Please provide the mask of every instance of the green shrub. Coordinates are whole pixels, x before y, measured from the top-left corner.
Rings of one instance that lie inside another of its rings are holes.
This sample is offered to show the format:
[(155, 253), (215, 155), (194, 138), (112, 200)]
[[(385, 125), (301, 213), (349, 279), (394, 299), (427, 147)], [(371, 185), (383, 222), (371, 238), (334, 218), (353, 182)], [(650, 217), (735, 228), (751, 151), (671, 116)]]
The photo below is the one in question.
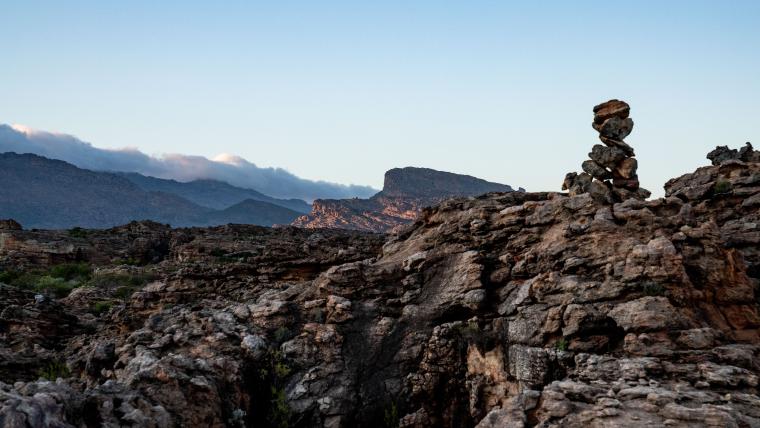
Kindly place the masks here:
[(47, 271), (38, 270), (25, 272), (15, 271), (3, 271), (0, 275), (0, 281), (16, 287), (46, 294), (51, 294), (59, 298), (66, 297), (73, 289), (82, 285), (91, 278), (92, 272), (91, 267), (83, 263), (67, 263), (53, 266)]
[(212, 256), (217, 257), (225, 257), (228, 253), (228, 251), (220, 248), (215, 248), (211, 250), (209, 254)]
[(555, 349), (559, 351), (566, 351), (568, 347), (568, 341), (564, 338), (560, 338), (555, 344)]
[(270, 349), (264, 362), (265, 365), (259, 369), (259, 374), (260, 380), (264, 385), (268, 385), (267, 395), (266, 418), (269, 426), (286, 428), (290, 426), (290, 422), (292, 418), (291, 411), (287, 403), (287, 398), (285, 392), (286, 377), (291, 373), (291, 368), (286, 364), (282, 352)]
[(279, 327), (274, 333), (274, 338), (275, 342), (280, 343), (282, 343), (286, 341), (290, 338), (292, 334), (290, 330), (286, 327)]
[(19, 274), (19, 273), (15, 271), (11, 271), (3, 270), (4, 271), (0, 271), (0, 283), (8, 284), (10, 285), (15, 281)]
[(287, 403), (284, 387), (274, 386), (271, 386), (271, 396), (272, 396), (269, 415), (268, 416), (268, 420), (271, 425), (270, 426), (281, 428), (288, 428), (290, 425), (291, 411)]
[(67, 378), (71, 376), (71, 371), (65, 363), (58, 361), (53, 361), (48, 364), (42, 368), (38, 372), (38, 376), (45, 379), (50, 381), (54, 381), (59, 378)]
[(72, 237), (79, 238), (84, 238), (88, 236), (88, 231), (80, 227), (75, 227), (73, 228), (68, 230), (68, 235)]
[(78, 287), (80, 283), (74, 280), (67, 280), (63, 278), (50, 276), (41, 276), (32, 289), (35, 291), (46, 294), (52, 294), (58, 298), (62, 298), (68, 296), (73, 289)]
[(106, 274), (101, 274), (93, 276), (91, 280), (85, 285), (110, 290), (115, 290), (113, 296), (122, 299), (128, 299), (133, 293), (141, 288), (150, 281), (154, 279), (154, 276), (149, 274), (133, 274), (110, 273)]
[(51, 267), (49, 274), (51, 277), (64, 279), (68, 281), (72, 280), (81, 281), (85, 281), (90, 279), (92, 275), (92, 268), (88, 265), (84, 263), (64, 263), (66, 264), (61, 264)]
[(384, 426), (387, 428), (397, 428), (399, 425), (399, 419), (398, 410), (397, 406), (395, 402), (391, 402), (389, 406), (385, 408), (384, 413)]
[(662, 296), (666, 294), (666, 289), (661, 284), (655, 283), (645, 283), (642, 288), (643, 294), (647, 296)]
[(94, 314), (99, 315), (109, 311), (112, 307), (112, 303), (107, 301), (101, 301), (97, 302), (93, 305), (91, 310)]
[(713, 190), (715, 194), (723, 194), (730, 193), (732, 189), (732, 186), (730, 182), (726, 180), (719, 180), (715, 182)]

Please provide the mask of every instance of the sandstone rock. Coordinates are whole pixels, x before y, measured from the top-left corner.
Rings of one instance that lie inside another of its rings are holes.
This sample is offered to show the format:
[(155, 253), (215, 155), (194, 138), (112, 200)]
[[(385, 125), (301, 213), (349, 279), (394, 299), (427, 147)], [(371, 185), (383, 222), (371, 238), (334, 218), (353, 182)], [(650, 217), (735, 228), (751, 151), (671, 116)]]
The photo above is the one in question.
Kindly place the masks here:
[(630, 106), (626, 103), (619, 100), (613, 99), (595, 106), (593, 107), (594, 117), (594, 123), (602, 123), (606, 120), (615, 117), (622, 119), (627, 119), (630, 111)]

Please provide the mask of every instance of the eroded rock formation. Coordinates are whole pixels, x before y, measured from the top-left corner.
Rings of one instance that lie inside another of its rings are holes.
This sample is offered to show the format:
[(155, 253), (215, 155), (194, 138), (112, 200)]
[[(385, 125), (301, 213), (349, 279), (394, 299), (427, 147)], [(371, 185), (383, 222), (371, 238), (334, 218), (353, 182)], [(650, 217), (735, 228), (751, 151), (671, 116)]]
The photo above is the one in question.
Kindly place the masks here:
[(599, 132), (599, 138), (605, 145), (594, 145), (589, 155), (590, 159), (582, 163), (583, 172), (579, 174), (574, 172), (566, 174), (561, 190), (568, 190), (571, 195), (577, 195), (583, 193), (589, 193), (596, 198), (609, 203), (618, 202), (631, 198), (644, 200), (652, 193), (640, 187), (637, 172), (638, 165), (633, 148), (623, 141), (631, 133), (634, 124), (630, 116), (630, 106), (625, 102), (618, 100), (611, 100), (593, 107), (594, 119), (592, 127)]
[[(758, 313), (758, 280), (760, 276), (760, 163), (732, 160), (668, 181), (665, 198), (648, 201), (632, 198), (614, 204), (587, 193), (491, 193), (480, 197), (452, 199), (424, 210), (416, 222), (394, 237), (343, 231), (233, 226), (204, 229), (171, 229), (143, 222), (105, 231), (54, 232), (5, 230), (0, 236), (13, 245), (0, 249), (0, 265), (29, 272), (47, 267), (46, 252), (94, 266), (93, 279), (64, 298), (37, 299), (34, 292), (19, 286), (0, 286), (0, 427), (51, 426), (232, 426), (364, 427), (679, 426), (760, 427), (760, 317)], [(119, 274), (150, 278), (139, 285), (120, 282)]]
[(513, 190), (510, 186), (486, 181), (475, 177), (423, 168), (408, 167), (391, 169), (385, 173), (383, 190), (370, 198), (362, 199), (317, 200), (313, 203), (311, 213), (300, 217), (293, 222), (294, 226), (308, 228), (338, 228), (382, 233), (393, 232), (414, 221), (423, 208), (436, 204), (447, 198), (459, 196), (474, 196), (489, 192), (504, 192)]

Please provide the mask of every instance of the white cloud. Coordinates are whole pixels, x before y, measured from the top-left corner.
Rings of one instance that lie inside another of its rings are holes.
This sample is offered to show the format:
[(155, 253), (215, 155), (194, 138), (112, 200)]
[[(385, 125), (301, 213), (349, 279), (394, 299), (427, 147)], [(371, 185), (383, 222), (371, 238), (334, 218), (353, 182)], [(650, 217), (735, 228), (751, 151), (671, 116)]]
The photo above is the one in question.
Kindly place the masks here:
[(313, 181), (300, 178), (282, 168), (261, 168), (241, 157), (229, 154), (220, 154), (212, 160), (201, 156), (191, 156), (179, 154), (166, 154), (159, 157), (149, 156), (134, 148), (128, 148), (113, 150), (97, 148), (70, 135), (36, 130), (23, 125), (0, 125), (0, 152), (31, 153), (50, 158), (63, 160), (81, 168), (104, 171), (116, 171), (135, 172), (155, 177), (187, 181), (198, 179), (212, 179), (224, 181), (240, 187), (250, 188), (271, 196), (281, 198), (299, 198), (309, 201), (319, 198), (337, 198), (368, 197), (378, 191), (367, 186), (344, 185), (322, 181)]

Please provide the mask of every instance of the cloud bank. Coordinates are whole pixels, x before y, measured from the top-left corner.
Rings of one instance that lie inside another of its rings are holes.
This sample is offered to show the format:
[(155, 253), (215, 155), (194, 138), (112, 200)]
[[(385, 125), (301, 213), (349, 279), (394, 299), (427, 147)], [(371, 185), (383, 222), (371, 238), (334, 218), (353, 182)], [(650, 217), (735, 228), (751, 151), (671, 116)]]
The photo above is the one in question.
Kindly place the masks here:
[(368, 186), (344, 185), (322, 181), (314, 181), (300, 178), (282, 168), (261, 168), (238, 156), (222, 154), (212, 160), (201, 156), (191, 156), (179, 154), (168, 154), (157, 157), (147, 155), (134, 148), (111, 150), (97, 148), (70, 135), (34, 130), (21, 125), (0, 125), (0, 152), (31, 153), (50, 158), (66, 161), (81, 168), (102, 171), (136, 172), (144, 175), (187, 182), (197, 179), (213, 179), (227, 182), (236, 186), (253, 189), (273, 197), (282, 198), (297, 198), (309, 201), (319, 198), (336, 198), (369, 197), (378, 191)]

